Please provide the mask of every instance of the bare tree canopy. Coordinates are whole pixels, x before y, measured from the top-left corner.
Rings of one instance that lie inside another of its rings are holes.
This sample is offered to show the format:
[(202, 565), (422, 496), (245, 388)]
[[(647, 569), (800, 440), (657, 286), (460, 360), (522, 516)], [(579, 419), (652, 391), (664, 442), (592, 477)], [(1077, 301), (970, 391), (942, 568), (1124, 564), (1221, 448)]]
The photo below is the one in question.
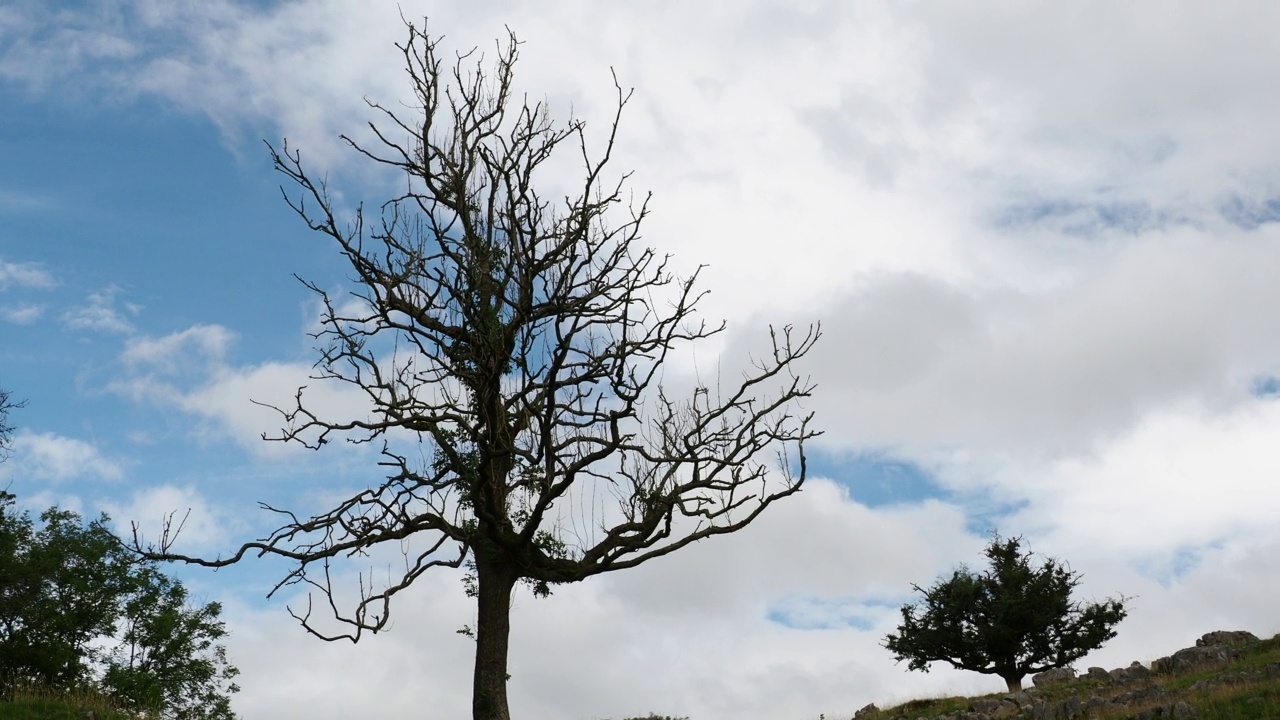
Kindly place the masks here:
[[(285, 198), (311, 228), (337, 244), (361, 286), (355, 303), (308, 283), (324, 303), (317, 378), (352, 385), (371, 408), (364, 417), (322, 417), (301, 388), (293, 406), (279, 408), (286, 425), (277, 439), (317, 449), (335, 439), (380, 445), (384, 478), (326, 511), (305, 519), (281, 509), (282, 527), (225, 558), (210, 560), (171, 553), (168, 534), (150, 554), (218, 568), (251, 554), (283, 556), (296, 564), (277, 587), (307, 582), (347, 629), (333, 634), (312, 622), (311, 607), (295, 613), (308, 630), (326, 639), (351, 639), (386, 628), (393, 597), (433, 567), (465, 567), (478, 604), (473, 712), (476, 719), (509, 719), (506, 689), (510, 599), (519, 581), (546, 595), (552, 585), (631, 567), (708, 537), (742, 529), (771, 504), (800, 490), (805, 478), (805, 442), (819, 435), (799, 403), (814, 387), (792, 367), (818, 341), (819, 329), (771, 328), (772, 349), (729, 387), (699, 385), (681, 393), (662, 386), (664, 364), (674, 352), (725, 330), (698, 318), (697, 274), (679, 278), (664, 255), (638, 243), (649, 197), (633, 201), (626, 176), (606, 173), (629, 94), (617, 84), (617, 108), (601, 146), (593, 152), (581, 121), (553, 124), (544, 105), (516, 96), (512, 80), (520, 43), (510, 34), (490, 66), (475, 50), (443, 65), (435, 38), (412, 23), (402, 53), (417, 103), (411, 115), (370, 102), (383, 120), (372, 124), (373, 146), (342, 138), (367, 159), (402, 175), (402, 193), (380, 204), (345, 213), (289, 144), (270, 150), (277, 169), (293, 183)], [(400, 577), (381, 587), (361, 582), (361, 598), (349, 609), (335, 599), (329, 562), (413, 538)], [(537, 189), (552, 158), (580, 163), (581, 177), (569, 195), (553, 201)]]
[(12, 399), (12, 395), (10, 391), (0, 388), (0, 462), (8, 459), (12, 440), (13, 426), (9, 424), (8, 417), (11, 410), (25, 406), (25, 401), (16, 401)]

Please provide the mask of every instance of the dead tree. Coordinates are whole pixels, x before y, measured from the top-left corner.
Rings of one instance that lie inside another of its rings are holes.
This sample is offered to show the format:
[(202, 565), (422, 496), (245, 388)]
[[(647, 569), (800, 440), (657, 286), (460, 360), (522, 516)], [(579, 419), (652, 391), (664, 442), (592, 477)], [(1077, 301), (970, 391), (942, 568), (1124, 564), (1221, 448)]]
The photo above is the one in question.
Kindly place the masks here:
[(25, 407), (26, 401), (14, 401), (10, 392), (0, 387), (0, 462), (7, 460), (11, 449), (13, 427), (8, 424), (8, 415), (11, 410)]
[[(791, 368), (817, 341), (819, 330), (770, 329), (773, 350), (729, 386), (664, 391), (661, 372), (670, 353), (725, 329), (697, 318), (697, 272), (680, 279), (665, 256), (637, 243), (649, 200), (632, 201), (623, 176), (606, 177), (622, 111), (630, 96), (615, 81), (618, 103), (600, 153), (593, 156), (581, 120), (553, 125), (544, 105), (516, 97), (512, 84), (519, 43), (512, 34), (489, 69), (474, 50), (442, 66), (436, 40), (411, 23), (402, 51), (417, 103), (412, 118), (370, 102), (384, 122), (372, 123), (373, 147), (342, 137), (355, 151), (402, 176), (403, 192), (368, 213), (363, 206), (344, 215), (296, 150), (270, 148), (276, 167), (296, 188), (284, 196), (309, 227), (337, 244), (360, 285), (355, 304), (307, 282), (325, 304), (316, 378), (350, 384), (362, 392), (371, 410), (361, 418), (323, 418), (309, 408), (304, 388), (282, 412), (285, 427), (276, 439), (318, 448), (333, 440), (380, 444), (385, 478), (327, 511), (304, 519), (281, 509), (282, 527), (228, 557), (210, 560), (171, 553), (168, 536), (151, 555), (216, 567), (238, 562), (248, 554), (283, 556), (296, 564), (276, 588), (307, 582), (349, 629), (334, 635), (311, 623), (311, 609), (291, 611), (309, 631), (330, 641), (385, 629), (393, 597), (432, 567), (465, 567), (477, 605), (473, 714), (476, 720), (506, 720), (509, 613), (513, 588), (525, 581), (541, 596), (553, 585), (632, 567), (709, 537), (741, 530), (771, 504), (800, 490), (805, 477), (805, 443), (818, 434), (798, 404), (814, 387)], [(400, 579), (381, 587), (360, 583), (360, 599), (347, 611), (336, 601), (329, 562), (413, 538)], [(545, 162), (567, 152), (585, 173), (564, 202), (551, 202), (536, 189)]]

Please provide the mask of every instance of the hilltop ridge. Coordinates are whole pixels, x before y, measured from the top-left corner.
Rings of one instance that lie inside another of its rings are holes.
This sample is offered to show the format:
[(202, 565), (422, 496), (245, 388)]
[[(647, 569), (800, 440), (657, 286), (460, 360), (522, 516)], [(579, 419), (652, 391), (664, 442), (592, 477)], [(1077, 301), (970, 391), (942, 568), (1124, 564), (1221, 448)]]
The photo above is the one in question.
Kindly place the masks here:
[(1014, 693), (916, 700), (883, 710), (871, 704), (854, 713), (856, 720), (1149, 720), (1157, 718), (1192, 718), (1200, 720), (1280, 720), (1280, 634), (1265, 641), (1246, 631), (1216, 631), (1204, 634), (1194, 645), (1146, 664), (1136, 661), (1124, 668), (1089, 667), (1082, 675), (1071, 667), (1042, 672), (1032, 677), (1033, 687)]

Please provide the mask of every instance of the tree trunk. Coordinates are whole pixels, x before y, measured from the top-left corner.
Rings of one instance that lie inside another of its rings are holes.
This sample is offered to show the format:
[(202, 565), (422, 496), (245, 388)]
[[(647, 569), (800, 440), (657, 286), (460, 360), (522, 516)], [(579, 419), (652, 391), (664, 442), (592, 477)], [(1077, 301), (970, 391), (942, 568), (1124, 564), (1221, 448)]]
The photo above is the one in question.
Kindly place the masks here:
[(473, 694), (473, 720), (510, 720), (507, 694), (510, 606), (511, 594), (517, 578), (515, 572), (499, 561), (481, 556), (486, 553), (476, 552), (478, 618), (476, 632), (476, 649)]
[(1007, 693), (1013, 693), (1018, 692), (1022, 690), (1022, 680), (1024, 676), (1021, 674), (1010, 674), (1000, 676), (1006, 681), (1007, 687)]

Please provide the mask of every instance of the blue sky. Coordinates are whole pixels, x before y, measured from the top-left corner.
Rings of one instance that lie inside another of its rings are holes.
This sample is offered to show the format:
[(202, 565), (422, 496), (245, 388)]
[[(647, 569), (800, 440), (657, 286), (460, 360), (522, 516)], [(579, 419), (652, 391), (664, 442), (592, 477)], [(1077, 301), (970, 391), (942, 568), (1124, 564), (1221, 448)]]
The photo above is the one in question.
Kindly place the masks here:
[[(918, 5), (815, 3), (799, 10), (776, 3), (618, 8), (559, 1), (530, 11), (515, 4), (404, 4), (405, 16), (429, 14), (451, 49), (486, 46), (509, 25), (526, 42), (517, 80), (561, 120), (570, 109), (598, 129), (613, 99), (610, 68), (636, 93), (621, 130), (617, 169), (635, 169), (634, 187), (656, 193), (644, 239), (689, 269), (706, 262), (707, 315), (726, 318), (730, 331), (672, 368), (735, 368), (760, 349), (767, 323), (822, 321), (826, 336), (805, 367), (820, 385), (810, 405), (826, 433), (813, 449), (810, 486), (740, 534), (700, 544), (636, 570), (560, 589), (550, 600), (515, 599), (512, 704), (526, 718), (595, 718), (661, 712), (703, 718), (809, 718), (936, 692), (994, 691), (1001, 683), (961, 673), (908, 674), (878, 646), (911, 586), (977, 560), (992, 526), (1082, 570), (1086, 596), (1138, 596), (1114, 642), (1085, 661), (1113, 667), (1165, 655), (1213, 629), (1280, 632), (1272, 607), (1279, 588), (1280, 346), (1279, 100), (1256, 89), (1276, 86), (1280, 64), (1269, 33), (1278, 11), (1265, 2), (1171, 5), (1157, 27), (1141, 8), (1110, 3)], [(362, 97), (393, 104), (406, 92), (393, 45), (403, 33), (395, 3), (126, 0), (61, 6), (25, 1), (0, 8), (0, 385), (29, 403), (10, 417), (18, 431), (0, 480), (35, 511), (54, 503), (153, 527), (163, 512), (193, 510), (184, 540), (197, 552), (219, 553), (271, 527), (257, 500), (310, 510), (378, 476), (365, 450), (337, 447), (315, 454), (258, 440), (277, 420), (250, 401), (283, 402), (308, 376), (318, 307), (294, 273), (332, 290), (351, 289), (339, 255), (285, 206), (263, 142), (288, 138), (347, 201), (383, 199), (386, 183), (335, 140), (371, 119)], [(278, 603), (262, 600), (281, 568), (256, 564), (217, 573), (177, 570), (204, 597), (225, 602), (244, 691), (235, 702), (244, 717), (418, 717), (425, 702), (444, 718), (465, 713), (471, 647), (453, 632), (474, 615), (455, 575), (426, 578), (402, 599), (393, 631), (351, 648), (308, 639)], [(315, 387), (325, 407), (351, 408), (349, 395)], [(548, 186), (574, 180), (557, 169)]]
[[(88, 442), (122, 469), (121, 483), (87, 485), (75, 495), (95, 501), (133, 487), (161, 484), (183, 478), (240, 487), (232, 478), (245, 472), (243, 453), (223, 439), (198, 436), (188, 420), (152, 403), (128, 401), (111, 385), (129, 372), (121, 353), (132, 339), (167, 336), (194, 326), (218, 326), (228, 329), (227, 362), (259, 362), (269, 357), (303, 358), (305, 349), (300, 331), (307, 292), (290, 274), (333, 272), (332, 256), (320, 252), (283, 203), (264, 150), (239, 158), (210, 124), (159, 102), (66, 107), (8, 85), (6, 92), (4, 187), (5, 261), (41, 275), (37, 283), (11, 282), (4, 292), (6, 306), (40, 313), (34, 320), (5, 324), (6, 384), (29, 403), (14, 419), (24, 432), (58, 434)], [(14, 475), (14, 489), (27, 495), (51, 488)]]

